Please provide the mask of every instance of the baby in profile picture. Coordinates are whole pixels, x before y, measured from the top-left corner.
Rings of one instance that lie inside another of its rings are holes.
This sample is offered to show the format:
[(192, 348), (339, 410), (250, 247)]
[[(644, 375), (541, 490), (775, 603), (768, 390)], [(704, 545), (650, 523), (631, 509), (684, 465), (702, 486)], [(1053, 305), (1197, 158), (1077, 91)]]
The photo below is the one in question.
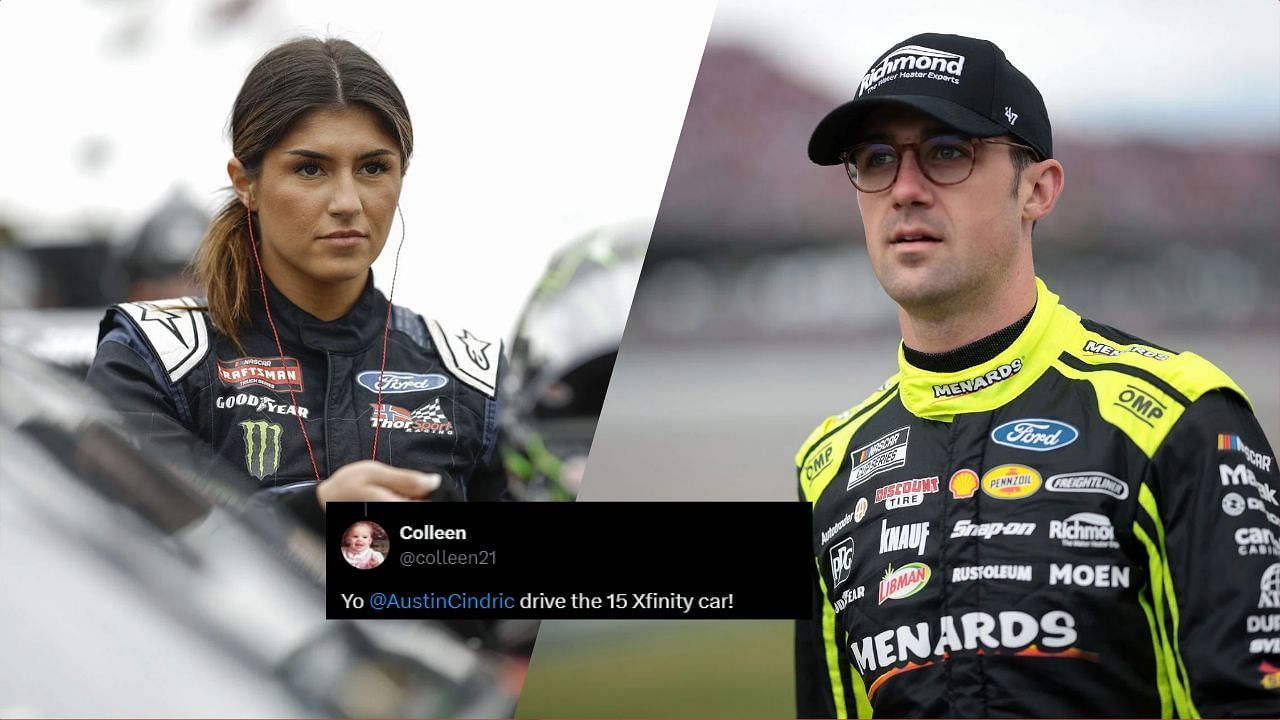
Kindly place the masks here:
[(389, 542), (384, 529), (376, 523), (369, 521), (358, 521), (350, 526), (343, 535), (342, 550), (343, 556), (349, 564), (358, 569), (373, 569), (384, 561)]

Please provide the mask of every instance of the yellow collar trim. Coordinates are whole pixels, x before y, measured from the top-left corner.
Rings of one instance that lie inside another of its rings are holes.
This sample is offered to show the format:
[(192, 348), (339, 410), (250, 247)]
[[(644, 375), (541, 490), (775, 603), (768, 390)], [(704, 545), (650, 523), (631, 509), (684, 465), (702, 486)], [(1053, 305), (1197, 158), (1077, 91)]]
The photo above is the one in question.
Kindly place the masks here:
[(1031, 319), (1020, 335), (1009, 347), (987, 362), (955, 372), (947, 373), (930, 372), (911, 365), (906, 359), (900, 342), (898, 353), (900, 372), (900, 394), (905, 407), (917, 417), (948, 421), (958, 414), (989, 411), (1006, 404), (1018, 396), (1039, 378), (1060, 353), (1059, 343), (1054, 341), (1050, 328), (1072, 317), (1074, 313), (1061, 305), (1058, 296), (1047, 289), (1043, 282), (1036, 278), (1037, 302)]

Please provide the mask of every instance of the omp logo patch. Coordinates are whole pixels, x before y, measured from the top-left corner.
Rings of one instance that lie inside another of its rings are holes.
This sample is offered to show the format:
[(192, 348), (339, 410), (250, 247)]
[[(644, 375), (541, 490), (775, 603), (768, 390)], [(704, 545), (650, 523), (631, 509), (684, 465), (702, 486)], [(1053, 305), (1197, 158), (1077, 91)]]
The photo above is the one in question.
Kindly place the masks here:
[(829, 466), (834, 452), (834, 448), (829, 440), (810, 454), (808, 459), (804, 466), (804, 473), (806, 482), (812, 484), (819, 473), (820, 473)]
[(868, 444), (854, 451), (850, 455), (853, 465), (847, 485), (846, 490), (850, 490), (874, 476), (886, 471), (901, 467), (906, 464), (910, 427), (905, 426), (887, 434)]
[(279, 424), (269, 422), (265, 420), (247, 420), (238, 424), (243, 429), (246, 468), (249, 473), (260, 481), (279, 470), (282, 428)]
[(1113, 404), (1124, 409), (1137, 419), (1150, 427), (1154, 427), (1154, 421), (1159, 421), (1167, 411), (1167, 407), (1143, 389), (1127, 384), (1119, 394)]
[(1031, 467), (1015, 464), (1006, 464), (988, 470), (982, 478), (981, 485), (983, 492), (991, 497), (1004, 500), (1016, 500), (1025, 498), (1037, 492), (1042, 484), (1041, 474)]
[(959, 85), (965, 60), (964, 56), (922, 46), (910, 45), (897, 49), (886, 56), (864, 76), (860, 83), (857, 97), (872, 91), (884, 83), (898, 79), (924, 78), (939, 80)]

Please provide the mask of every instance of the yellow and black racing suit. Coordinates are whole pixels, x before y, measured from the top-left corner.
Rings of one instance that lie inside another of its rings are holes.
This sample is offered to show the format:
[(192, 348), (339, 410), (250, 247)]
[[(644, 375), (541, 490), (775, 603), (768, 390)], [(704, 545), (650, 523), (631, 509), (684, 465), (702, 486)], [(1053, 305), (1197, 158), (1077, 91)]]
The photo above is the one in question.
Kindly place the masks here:
[(965, 367), (926, 371), (899, 349), (900, 371), (863, 402), (817, 427), (796, 456), (801, 496), (814, 507), (814, 619), (797, 627), (797, 698), (801, 717), (892, 716), (1280, 716), (1280, 511), (1276, 459), (1239, 386), (1199, 355), (1166, 350), (1077, 316), (1039, 281), (1036, 307), (1006, 342)]

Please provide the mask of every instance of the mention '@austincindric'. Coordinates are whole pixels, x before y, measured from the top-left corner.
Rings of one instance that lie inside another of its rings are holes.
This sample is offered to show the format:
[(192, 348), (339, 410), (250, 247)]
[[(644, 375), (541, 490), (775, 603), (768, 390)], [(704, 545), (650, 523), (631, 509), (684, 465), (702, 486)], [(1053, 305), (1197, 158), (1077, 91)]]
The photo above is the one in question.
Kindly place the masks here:
[[(327, 609), (330, 618), (621, 618), (778, 619), (802, 617), (810, 612), (807, 594), (794, 591), (806, 568), (806, 533), (812, 525), (806, 503), (330, 503), (328, 515)], [(705, 518), (731, 514), (763, 530), (727, 539)], [(657, 517), (662, 519), (663, 533), (648, 532)], [(797, 585), (776, 582), (794, 574)]]

